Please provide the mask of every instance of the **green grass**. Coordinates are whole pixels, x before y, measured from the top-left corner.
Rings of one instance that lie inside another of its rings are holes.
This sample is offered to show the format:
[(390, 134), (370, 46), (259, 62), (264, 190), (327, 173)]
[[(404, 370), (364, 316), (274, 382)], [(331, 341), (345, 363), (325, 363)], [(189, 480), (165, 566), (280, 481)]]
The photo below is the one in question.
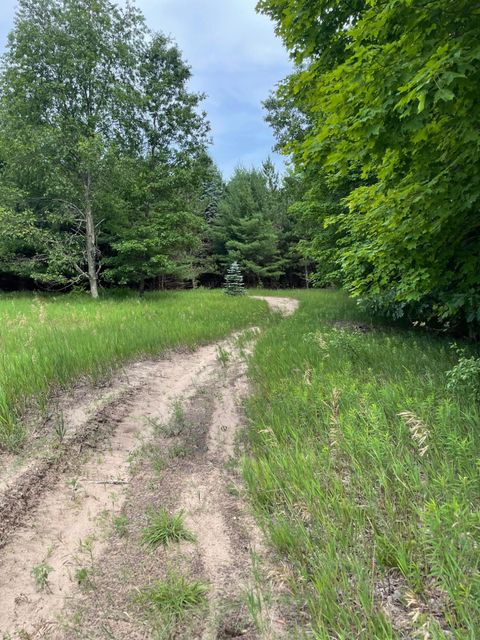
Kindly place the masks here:
[(233, 331), (261, 321), (268, 314), (262, 304), (248, 298), (234, 298), (217, 291), (198, 291), (153, 293), (144, 298), (104, 299), (96, 302), (83, 295), (53, 296), (9, 295), (0, 296), (0, 322), (2, 329), (0, 340), (0, 447), (14, 450), (21, 447), (25, 434), (20, 418), (28, 402), (35, 400), (41, 408), (45, 406), (52, 387), (67, 387), (82, 374), (98, 379), (131, 358), (162, 353), (168, 348), (183, 347), (193, 348), (201, 343), (224, 337)]
[(158, 580), (149, 587), (143, 590), (138, 601), (147, 608), (158, 638), (167, 638), (176, 637), (175, 632), (177, 625), (185, 621), (188, 613), (190, 617), (190, 623), (194, 622), (191, 617), (206, 606), (208, 590), (208, 584), (198, 580), (189, 580), (176, 572), (169, 572), (164, 580)]
[[(307, 610), (314, 639), (336, 639), (452, 638), (473, 640), (480, 637), (480, 552), (479, 479), (480, 410), (472, 395), (448, 391), (446, 373), (458, 362), (448, 339), (421, 332), (378, 325), (371, 332), (363, 333), (335, 327), (335, 321), (370, 321), (349, 298), (336, 291), (296, 292), (302, 304), (296, 315), (279, 321), (260, 337), (249, 369), (255, 391), (248, 405), (251, 454), (244, 464), (244, 475), (259, 519), (278, 552), (288, 560), (294, 572), (289, 584), (303, 611)], [(395, 607), (390, 607), (386, 595), (395, 591)]]
[(35, 582), (36, 587), (38, 591), (43, 591), (47, 590), (49, 585), (48, 580), (49, 575), (54, 569), (44, 561), (39, 564), (34, 566), (31, 571), (31, 574)]
[(170, 515), (167, 509), (163, 508), (149, 514), (147, 526), (142, 531), (140, 539), (142, 544), (151, 548), (155, 549), (160, 546), (167, 546), (174, 542), (179, 542), (183, 540), (194, 541), (194, 536), (184, 527), (184, 513), (180, 512), (173, 515)]

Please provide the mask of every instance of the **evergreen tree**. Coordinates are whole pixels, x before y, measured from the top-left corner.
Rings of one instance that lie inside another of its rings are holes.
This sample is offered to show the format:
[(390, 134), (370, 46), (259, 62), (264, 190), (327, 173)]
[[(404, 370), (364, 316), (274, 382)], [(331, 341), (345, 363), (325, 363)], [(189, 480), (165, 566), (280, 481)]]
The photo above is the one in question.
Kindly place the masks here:
[(225, 277), (225, 283), (224, 290), (225, 294), (234, 296), (245, 295), (245, 291), (242, 273), (238, 262), (233, 262), (230, 266)]
[(276, 213), (268, 187), (266, 177), (261, 171), (238, 168), (226, 186), (224, 194), (219, 204), (218, 215), (214, 222), (213, 236), (214, 240), (214, 250), (221, 269), (233, 261), (237, 261), (246, 274), (247, 281), (260, 285), (263, 280), (277, 281), (283, 273), (284, 261), (280, 254), (279, 247), (280, 231), (275, 222)]

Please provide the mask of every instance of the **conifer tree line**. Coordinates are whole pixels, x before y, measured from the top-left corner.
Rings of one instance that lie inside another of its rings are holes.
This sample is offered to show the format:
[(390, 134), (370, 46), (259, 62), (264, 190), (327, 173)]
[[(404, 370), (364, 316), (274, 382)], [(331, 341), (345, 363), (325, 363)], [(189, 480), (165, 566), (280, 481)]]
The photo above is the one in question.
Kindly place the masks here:
[(204, 96), (189, 90), (190, 69), (176, 45), (162, 34), (150, 32), (141, 13), (131, 4), (116, 4), (108, 0), (19, 0), (14, 27), (9, 36), (0, 77), (0, 288), (38, 287), (47, 290), (88, 289), (95, 298), (104, 287), (125, 286), (139, 289), (202, 284), (220, 286), (229, 265), (237, 260), (247, 284), (301, 284), (304, 269), (295, 248), (298, 241), (288, 212), (290, 187), (280, 179), (270, 160), (258, 169), (238, 169), (226, 184), (209, 156), (209, 124), (201, 103)]

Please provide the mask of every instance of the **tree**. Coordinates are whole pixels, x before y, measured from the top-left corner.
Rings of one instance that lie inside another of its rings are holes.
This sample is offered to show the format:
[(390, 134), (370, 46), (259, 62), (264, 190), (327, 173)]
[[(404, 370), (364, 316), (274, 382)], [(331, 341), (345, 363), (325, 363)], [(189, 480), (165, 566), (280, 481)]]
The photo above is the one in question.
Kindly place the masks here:
[[(474, 0), (431, 0), (417, 3), (369, 1), (311, 2), (304, 0), (261, 0), (259, 9), (271, 16), (300, 68), (279, 98), (286, 96), (302, 110), (307, 110), (310, 125), (303, 138), (295, 141), (289, 148), (298, 168), (341, 182), (357, 175), (344, 199), (345, 213), (327, 217), (324, 222), (337, 224), (343, 237), (338, 252), (346, 285), (352, 294), (364, 297), (382, 296), (429, 318), (479, 325), (480, 319), (480, 226), (478, 212), (480, 199), (479, 156), (479, 114), (475, 106), (480, 89), (479, 13)], [(325, 231), (318, 225), (319, 236)]]
[(225, 282), (224, 291), (227, 295), (236, 296), (245, 295), (245, 290), (243, 280), (243, 278), (239, 264), (237, 262), (233, 262), (228, 269), (227, 273), (225, 277)]
[[(97, 235), (100, 222), (96, 208), (96, 196), (109, 168), (109, 161), (117, 146), (126, 146), (129, 141), (130, 122), (134, 119), (136, 107), (135, 82), (135, 59), (145, 31), (142, 18), (130, 5), (123, 9), (106, 0), (20, 0), (14, 30), (10, 32), (2, 79), (2, 132), (9, 142), (9, 148), (2, 151), (9, 167), (6, 177), (18, 182), (22, 187), (27, 204), (33, 203), (33, 209), (38, 215), (37, 226), (44, 229), (49, 216), (60, 218), (54, 226), (51, 245), (58, 251), (63, 235), (68, 239), (65, 248), (65, 261), (89, 281), (92, 297), (98, 297), (98, 256)], [(71, 239), (80, 235), (84, 237), (84, 250), (80, 254), (78, 244)], [(35, 193), (29, 187), (29, 176), (34, 173)], [(40, 193), (43, 202), (35, 201)]]
[[(123, 10), (108, 0), (21, 0), (5, 60), (0, 101), (0, 174), (4, 192), (11, 194), (4, 202), (6, 224), (10, 240), (4, 254), (12, 272), (26, 273), (42, 283), (66, 286), (88, 280), (92, 295), (97, 298), (100, 273), (109, 281), (144, 286), (145, 280), (175, 270), (176, 257), (196, 246), (200, 212), (200, 192), (208, 130), (205, 114), (198, 109), (203, 96), (187, 89), (191, 73), (176, 46), (162, 34), (149, 34), (140, 14), (129, 5)], [(22, 229), (21, 216), (29, 223)]]
[(176, 46), (161, 34), (155, 34), (142, 53), (139, 66), (139, 86), (138, 123), (135, 134), (140, 143), (138, 155), (125, 161), (119, 191), (122, 196), (124, 214), (119, 223), (112, 225), (111, 254), (106, 260), (106, 278), (113, 282), (138, 285), (142, 293), (146, 281), (173, 274), (195, 280), (194, 254), (201, 244), (202, 210), (202, 184), (212, 162), (206, 155), (208, 125), (204, 114), (197, 110), (204, 96), (188, 91), (187, 86), (191, 73)]
[(194, 163), (184, 166), (161, 164), (148, 158), (142, 161), (133, 161), (134, 168), (127, 168), (122, 186), (118, 191), (123, 200), (120, 207), (124, 213), (115, 219), (106, 229), (110, 256), (106, 256), (104, 276), (110, 282), (123, 285), (136, 285), (143, 294), (147, 281), (154, 282), (166, 276), (174, 276), (180, 279), (191, 278), (192, 263), (188, 266), (188, 261), (193, 259), (200, 243), (202, 224), (200, 192), (203, 168)]
[(283, 274), (283, 261), (279, 251), (279, 231), (275, 225), (275, 210), (272, 206), (272, 193), (269, 189), (266, 174), (254, 169), (248, 170), (239, 167), (226, 186), (224, 194), (219, 204), (218, 215), (214, 222), (214, 250), (221, 267), (234, 261), (238, 262), (250, 282), (260, 284), (263, 279), (275, 280)]

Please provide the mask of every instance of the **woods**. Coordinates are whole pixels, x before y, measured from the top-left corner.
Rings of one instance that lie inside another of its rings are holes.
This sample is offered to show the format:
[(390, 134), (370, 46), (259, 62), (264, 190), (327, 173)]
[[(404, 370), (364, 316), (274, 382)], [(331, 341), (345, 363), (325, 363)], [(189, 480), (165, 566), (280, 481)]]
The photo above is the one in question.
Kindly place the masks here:
[(188, 90), (189, 69), (176, 46), (161, 34), (150, 34), (139, 11), (131, 7), (123, 9), (107, 1), (32, 2), (21, 1), (4, 60), (1, 103), (1, 131), (2, 270), (47, 285), (70, 287), (87, 281), (93, 298), (98, 296), (98, 281), (142, 285), (146, 279), (170, 272), (177, 267), (178, 255), (191, 248), (199, 221), (198, 205), (203, 177), (209, 164), (205, 154), (209, 126), (199, 106), (203, 97)]
[(130, 286), (139, 289), (164, 287), (166, 280), (178, 285), (221, 284), (228, 265), (238, 259), (250, 283), (278, 284), (283, 276), (292, 277), (290, 242), (284, 243), (288, 227), (288, 197), (273, 164), (268, 160), (260, 170), (239, 168), (227, 185), (208, 154), (209, 124), (202, 106), (203, 95), (189, 90), (191, 72), (177, 46), (162, 34), (150, 32), (141, 13), (132, 6), (122, 8), (106, 0), (41, 0), (21, 0), (3, 63), (0, 106), (0, 213), (3, 234), (0, 243), (0, 270), (10, 287), (31, 286), (57, 291), (88, 287), (94, 299), (99, 296), (99, 287)]
[(479, 114), (475, 106), (480, 86), (480, 50), (478, 44), (480, 13), (477, 3), (467, 0), (456, 2), (448, 0), (409, 2), (398, 0), (386, 3), (376, 0), (337, 1), (261, 0), (257, 8), (273, 19), (297, 67), (266, 104), (282, 150), (291, 156), (296, 169), (306, 182), (306, 196), (295, 206), (300, 217), (315, 226), (303, 248), (316, 258), (318, 282), (324, 282), (326, 272), (333, 271), (349, 292), (368, 301), (377, 310), (451, 327), (468, 325), (471, 333), (477, 333), (480, 319), (479, 262)]
[(433, 326), (476, 335), (480, 324), (478, 178), (478, 114), (475, 105), (480, 83), (479, 12), (474, 2), (383, 3), (371, 1), (309, 3), (301, 0), (261, 0), (257, 9), (272, 18), (296, 65), (265, 103), (266, 116), (290, 165), (281, 176), (269, 158), (258, 168), (239, 167), (226, 182), (209, 155), (209, 122), (202, 108), (203, 95), (190, 90), (191, 71), (177, 46), (164, 35), (150, 32), (141, 13), (132, 6), (122, 8), (106, 0), (21, 0), (3, 63), (0, 108), (0, 214), (1, 218), (0, 269), (9, 286), (38, 286), (59, 291), (87, 285), (95, 298), (100, 287), (129, 286), (142, 291), (170, 284), (220, 286), (229, 264), (238, 261), (248, 286), (343, 286), (365, 306), (392, 317), (426, 322)]

